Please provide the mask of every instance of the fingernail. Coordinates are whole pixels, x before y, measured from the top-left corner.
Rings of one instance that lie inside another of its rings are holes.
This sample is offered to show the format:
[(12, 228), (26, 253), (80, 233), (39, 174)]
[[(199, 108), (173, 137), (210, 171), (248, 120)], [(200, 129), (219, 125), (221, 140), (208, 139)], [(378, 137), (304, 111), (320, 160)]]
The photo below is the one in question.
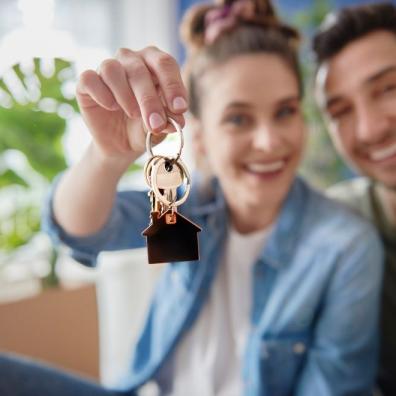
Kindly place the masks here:
[(186, 100), (182, 97), (176, 97), (173, 101), (172, 105), (174, 110), (183, 110), (187, 108), (187, 104)]
[(162, 118), (160, 114), (156, 113), (152, 113), (149, 117), (149, 122), (151, 129), (156, 129), (160, 127), (165, 123), (163, 118)]

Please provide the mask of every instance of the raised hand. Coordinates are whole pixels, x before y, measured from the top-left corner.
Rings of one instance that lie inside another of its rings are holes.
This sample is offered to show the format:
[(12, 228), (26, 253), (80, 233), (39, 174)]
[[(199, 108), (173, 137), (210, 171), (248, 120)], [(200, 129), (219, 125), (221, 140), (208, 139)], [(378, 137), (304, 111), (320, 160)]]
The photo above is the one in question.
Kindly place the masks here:
[(181, 77), (179, 67), (174, 58), (154, 47), (148, 47), (140, 51), (134, 51), (127, 49), (120, 49), (115, 58), (104, 60), (97, 71), (87, 70), (81, 74), (77, 87), (77, 98), (82, 115), (93, 137), (94, 145), (103, 156), (131, 161), (144, 152), (145, 148), (145, 135), (143, 125), (157, 134), (153, 143), (157, 143), (164, 139), (164, 134), (175, 130), (167, 121), (167, 117), (171, 116), (183, 127), (184, 121), (183, 113), (187, 110), (187, 95)]

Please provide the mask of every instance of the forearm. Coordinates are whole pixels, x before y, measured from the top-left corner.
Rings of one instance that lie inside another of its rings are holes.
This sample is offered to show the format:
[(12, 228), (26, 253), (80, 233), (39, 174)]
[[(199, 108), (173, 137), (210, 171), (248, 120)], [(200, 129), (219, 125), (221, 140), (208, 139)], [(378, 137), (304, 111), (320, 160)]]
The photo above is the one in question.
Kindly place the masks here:
[(110, 214), (113, 204), (119, 180), (130, 164), (136, 158), (120, 159), (105, 159), (91, 144), (80, 161), (66, 172), (56, 189), (54, 197), (54, 211), (55, 219), (66, 232), (76, 236), (84, 236), (92, 234), (101, 229), (106, 222)]

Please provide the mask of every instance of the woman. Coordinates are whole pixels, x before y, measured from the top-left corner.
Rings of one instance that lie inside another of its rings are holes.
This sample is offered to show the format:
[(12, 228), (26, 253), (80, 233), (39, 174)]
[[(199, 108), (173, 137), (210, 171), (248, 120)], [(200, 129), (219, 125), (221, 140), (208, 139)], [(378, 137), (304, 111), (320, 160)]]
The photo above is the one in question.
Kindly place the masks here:
[[(210, 169), (212, 178), (198, 177), (193, 183), (193, 189), (181, 212), (201, 226), (201, 259), (195, 263), (173, 263), (167, 267), (156, 289), (144, 328), (135, 349), (128, 375), (121, 387), (131, 394), (149, 381), (154, 381), (163, 395), (358, 395), (369, 394), (375, 373), (378, 302), (382, 268), (382, 252), (377, 236), (369, 225), (314, 191), (295, 174), (305, 142), (305, 128), (301, 108), (301, 82), (296, 59), (296, 32), (278, 21), (268, 1), (238, 0), (219, 5), (194, 8), (185, 19), (182, 28), (189, 53), (186, 67), (189, 107), (193, 117), (195, 147)], [(170, 129), (165, 121), (170, 115), (183, 125), (187, 98), (176, 62), (168, 55), (155, 48), (147, 48), (141, 51), (120, 50), (116, 58), (104, 61), (97, 72), (87, 71), (80, 78), (77, 95), (81, 111), (94, 140), (81, 161), (67, 172), (55, 187), (46, 218), (46, 227), (54, 237), (71, 246), (75, 258), (93, 266), (99, 251), (144, 246), (141, 232), (147, 225), (149, 203), (145, 192), (128, 191), (116, 193), (117, 183), (130, 164), (145, 151), (143, 123), (156, 134), (158, 142)]]

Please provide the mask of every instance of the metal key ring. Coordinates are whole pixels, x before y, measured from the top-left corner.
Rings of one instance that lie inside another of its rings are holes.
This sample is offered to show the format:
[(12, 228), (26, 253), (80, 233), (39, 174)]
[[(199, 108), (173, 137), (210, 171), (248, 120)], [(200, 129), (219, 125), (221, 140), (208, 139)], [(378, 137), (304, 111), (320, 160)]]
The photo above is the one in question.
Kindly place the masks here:
[(186, 200), (189, 194), (191, 187), (191, 178), (189, 173), (184, 162), (180, 159), (173, 159), (173, 165), (178, 166), (183, 173), (183, 177), (186, 181), (186, 189), (183, 195), (180, 199), (173, 202), (165, 198), (163, 194), (159, 190), (156, 183), (152, 181), (157, 177), (159, 169), (162, 164), (162, 161), (166, 161), (170, 159), (165, 157), (164, 157), (155, 162), (153, 166), (151, 174), (151, 187), (154, 193), (156, 198), (162, 203), (168, 207), (172, 206), (175, 207), (183, 204)]
[(144, 167), (143, 172), (147, 185), (151, 188), (151, 177), (153, 162), (165, 157), (160, 155), (156, 155), (154, 156), (153, 156), (146, 162)]
[[(180, 136), (180, 145), (179, 150), (176, 156), (173, 160), (173, 162), (179, 161), (181, 154), (184, 144), (184, 139), (182, 129), (178, 123), (173, 119), (169, 117), (168, 116), (168, 121), (173, 125)], [(151, 130), (147, 130), (146, 141), (146, 149), (153, 157), (156, 156), (153, 152), (152, 147), (151, 140), (152, 132)]]

